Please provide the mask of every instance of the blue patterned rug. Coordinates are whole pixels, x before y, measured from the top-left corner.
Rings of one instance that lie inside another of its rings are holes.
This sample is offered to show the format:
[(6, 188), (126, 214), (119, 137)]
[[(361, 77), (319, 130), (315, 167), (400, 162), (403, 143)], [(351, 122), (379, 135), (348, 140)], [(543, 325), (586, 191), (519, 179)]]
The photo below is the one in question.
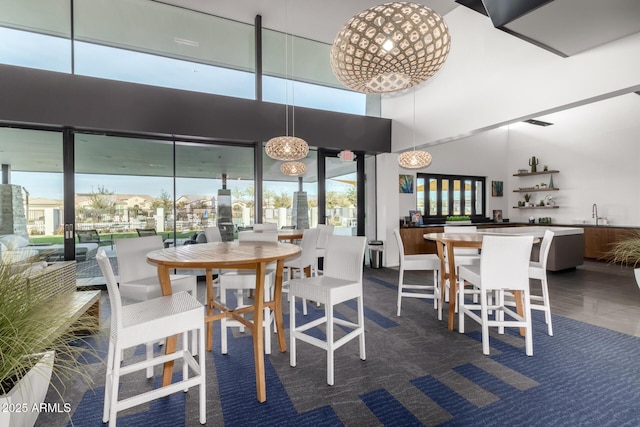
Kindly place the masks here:
[[(207, 424), (233, 426), (372, 426), (422, 426), (426, 425), (465, 426), (640, 426), (640, 339), (559, 316), (553, 316), (555, 337), (548, 337), (542, 313), (534, 311), (534, 357), (526, 357), (524, 343), (515, 330), (507, 330), (504, 336), (491, 332), (491, 356), (482, 356), (479, 329), (468, 320), (466, 335), (448, 331), (444, 322), (439, 322), (431, 302), (415, 299), (403, 299), (402, 317), (395, 316), (396, 284), (366, 269), (365, 291), (367, 342), (367, 361), (359, 360), (356, 340), (336, 351), (336, 385), (326, 385), (325, 352), (302, 343), (298, 343), (298, 367), (290, 368), (288, 353), (278, 353), (275, 335), (272, 341), (274, 353), (266, 357), (267, 402), (261, 404), (256, 401), (251, 337), (247, 333), (229, 332), (229, 354), (220, 355), (219, 327), (214, 329), (214, 351), (206, 354), (207, 380)], [(127, 411), (117, 418), (122, 426), (198, 426), (197, 387)], [(41, 414), (37, 426), (101, 426), (104, 368), (99, 362), (90, 365), (95, 371), (95, 389), (89, 390), (81, 383), (70, 386), (64, 400), (72, 405), (72, 423), (67, 414)], [(157, 386), (157, 382), (147, 381), (142, 374), (128, 379), (124, 391)], [(347, 304), (339, 307), (338, 315), (353, 319), (355, 306)], [(315, 304), (310, 304), (308, 318), (321, 315)], [(105, 320), (109, 313), (108, 302), (101, 307)], [(142, 348), (138, 348), (135, 357), (144, 357)], [(301, 306), (297, 306), (297, 315), (302, 321)], [(104, 350), (107, 346), (102, 340), (98, 345)]]

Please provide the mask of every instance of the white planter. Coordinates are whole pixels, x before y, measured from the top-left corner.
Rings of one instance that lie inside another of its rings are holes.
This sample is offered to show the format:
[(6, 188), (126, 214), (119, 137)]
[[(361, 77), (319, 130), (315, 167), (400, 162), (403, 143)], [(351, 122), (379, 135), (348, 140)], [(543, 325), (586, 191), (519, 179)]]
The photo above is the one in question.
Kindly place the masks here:
[(15, 427), (32, 427), (35, 423), (40, 411), (38, 409), (45, 399), (51, 378), (54, 361), (55, 353), (52, 351), (43, 353), (42, 358), (13, 388), (7, 395), (0, 395), (0, 426)]
[(640, 289), (640, 268), (637, 268), (634, 270), (636, 282)]

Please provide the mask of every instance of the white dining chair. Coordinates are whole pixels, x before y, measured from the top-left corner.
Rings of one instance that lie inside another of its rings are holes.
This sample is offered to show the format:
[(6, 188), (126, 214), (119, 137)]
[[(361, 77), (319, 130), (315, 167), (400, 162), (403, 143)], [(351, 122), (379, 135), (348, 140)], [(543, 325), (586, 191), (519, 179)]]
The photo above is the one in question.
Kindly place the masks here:
[(253, 230), (256, 231), (277, 231), (277, 224), (275, 223), (256, 223), (254, 224), (253, 225)]
[[(156, 266), (147, 262), (146, 254), (152, 251), (165, 248), (161, 236), (157, 235), (143, 237), (116, 239), (114, 243), (116, 251), (119, 281), (119, 291), (122, 297), (127, 300), (139, 302), (162, 296), (162, 292)], [(176, 293), (183, 291), (189, 292), (197, 300), (197, 275), (171, 274), (170, 276), (172, 291)], [(197, 354), (197, 348), (194, 334), (193, 353)], [(153, 348), (150, 344), (147, 349), (148, 357)]]
[(327, 224), (318, 224), (317, 227), (319, 230), (316, 252), (317, 259), (314, 268), (314, 275), (322, 274), (323, 270), (319, 267), (320, 263), (320, 259), (324, 262), (325, 251), (328, 237), (333, 234), (334, 230), (334, 226)]
[[(440, 270), (441, 264), (440, 258), (435, 254), (418, 254), (406, 255), (401, 235), (398, 228), (393, 231), (398, 247), (400, 264), (399, 269), (397, 305), (397, 316), (401, 316), (401, 308), (402, 298), (406, 297), (428, 299), (433, 299), (434, 309), (438, 309), (438, 319), (442, 320), (442, 306), (438, 304), (440, 296), (439, 281), (438, 274)], [(433, 271), (433, 285), (423, 284), (404, 284), (404, 271)]]
[[(454, 255), (456, 268), (459, 270), (459, 266), (464, 265), (470, 265), (479, 264), (480, 260), (480, 255), (478, 250), (474, 248), (463, 248), (459, 247), (454, 249)], [(477, 233), (477, 226), (457, 225), (450, 225), (448, 226), (444, 225), (444, 234), (451, 233), (461, 234), (468, 233)], [(445, 300), (448, 301), (448, 292), (445, 292)], [(445, 264), (448, 270), (448, 264), (446, 261)], [(445, 255), (446, 257), (446, 250)]]
[[(551, 246), (554, 236), (554, 232), (546, 229), (540, 246), (539, 257), (539, 261), (530, 261), (529, 266), (529, 279), (540, 280), (541, 294), (537, 295), (532, 292), (530, 296), (531, 302), (531, 309), (545, 312), (545, 323), (546, 321), (549, 336), (553, 336), (552, 319), (548, 286), (547, 273), (547, 263)], [(509, 305), (515, 306), (515, 302), (510, 294), (506, 294), (511, 297), (505, 303)]]
[(223, 242), (222, 238), (221, 233), (219, 228), (215, 226), (210, 226), (212, 227), (205, 227), (204, 230), (204, 234), (206, 238), (207, 243), (212, 242)]
[[(197, 336), (197, 346), (204, 350), (204, 308), (194, 297), (185, 292), (180, 292), (170, 295), (151, 298), (134, 304), (123, 305), (118, 287), (109, 259), (102, 248), (95, 257), (106, 281), (111, 309), (111, 322), (106, 371), (103, 414), (103, 422), (115, 427), (117, 413), (135, 406), (179, 392), (186, 392), (190, 387), (199, 386), (199, 423), (206, 424), (206, 382), (204, 358), (199, 364), (188, 349), (188, 331), (194, 331)], [(119, 399), (120, 377), (142, 370), (149, 370), (168, 361), (181, 361), (183, 369), (181, 380), (164, 387), (155, 388), (137, 395)], [(182, 348), (172, 353), (124, 365), (124, 350), (133, 347), (166, 338), (175, 335), (182, 335)], [(194, 374), (189, 376), (189, 370)]]
[[(290, 328), (290, 366), (295, 367), (297, 363), (296, 340), (300, 340), (325, 350), (327, 354), (327, 384), (334, 385), (334, 351), (352, 340), (358, 337), (360, 360), (366, 360), (363, 295), (363, 266), (366, 238), (362, 236), (339, 236), (333, 235), (328, 238), (324, 272), (323, 276), (315, 276), (291, 280), (289, 286), (290, 299), (289, 304)], [(321, 302), (324, 306), (324, 316), (301, 325), (296, 325), (296, 315), (295, 302), (296, 298)], [(336, 306), (342, 303), (356, 299), (356, 323), (334, 315)], [(326, 325), (326, 340), (319, 339), (311, 330), (323, 324)], [(350, 330), (338, 339), (334, 339), (334, 325), (338, 325), (344, 330)]]
[[(235, 270), (231, 271), (224, 271), (218, 278), (218, 284), (220, 295), (220, 303), (227, 307), (227, 291), (236, 291), (236, 308), (244, 307), (244, 290), (254, 290), (256, 283), (256, 276), (254, 270)], [(277, 230), (261, 232), (249, 231), (243, 231), (238, 233), (239, 242), (262, 242), (266, 244), (277, 244)], [(228, 348), (227, 329), (231, 327), (238, 327), (240, 332), (244, 332), (245, 328), (243, 324), (236, 320), (228, 318), (223, 318), (220, 320), (221, 332), (221, 354), (228, 354)], [(271, 353), (271, 328), (273, 324), (274, 318), (273, 314), (269, 308), (264, 308), (263, 322), (264, 334), (264, 346), (266, 355)], [(275, 263), (270, 263), (267, 267), (265, 274), (265, 279), (264, 284), (265, 288), (264, 295), (264, 300), (269, 301), (273, 299), (273, 288), (275, 277)]]
[[(320, 230), (317, 228), (303, 229), (303, 236), (300, 244), (301, 252), (298, 256), (285, 260), (284, 267), (284, 275), (286, 279), (283, 278), (283, 293), (289, 293), (289, 282), (296, 274), (300, 277), (306, 277), (305, 269), (312, 270), (317, 261), (316, 250)], [(306, 316), (307, 310), (306, 301), (303, 301), (303, 311)]]
[[(525, 350), (528, 357), (533, 355), (532, 329), (529, 278), (529, 264), (533, 242), (533, 236), (492, 236), (488, 235), (483, 237), (480, 265), (459, 266), (460, 284), (470, 283), (474, 288), (460, 286), (458, 293), (458, 305), (459, 329), (460, 333), (464, 333), (465, 327), (465, 315), (481, 325), (483, 354), (489, 355), (489, 327), (498, 327), (498, 333), (504, 333), (504, 327), (519, 327), (525, 329)], [(520, 315), (509, 308), (505, 303), (504, 295), (505, 291), (520, 291), (523, 295), (523, 314)], [(465, 296), (479, 295), (479, 303), (470, 302)], [(491, 293), (495, 295), (493, 303), (487, 302)], [(493, 311), (493, 318), (489, 319), (489, 310)]]

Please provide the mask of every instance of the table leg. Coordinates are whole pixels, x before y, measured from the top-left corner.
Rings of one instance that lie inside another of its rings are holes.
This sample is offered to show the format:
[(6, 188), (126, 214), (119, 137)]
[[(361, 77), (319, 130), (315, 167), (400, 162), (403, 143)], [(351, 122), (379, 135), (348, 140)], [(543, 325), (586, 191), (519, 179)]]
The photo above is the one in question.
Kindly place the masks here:
[[(214, 311), (213, 307), (214, 293), (213, 286), (212, 269), (206, 269), (206, 290), (207, 312), (208, 317), (212, 316)], [(206, 336), (207, 334), (206, 342), (207, 350), (212, 352), (212, 344), (213, 338), (212, 334), (213, 330), (213, 320), (207, 322), (206, 327)]]
[[(516, 307), (516, 311), (518, 315), (523, 316), (524, 316), (523, 294), (523, 292), (519, 290), (515, 290), (513, 291)], [(520, 335), (525, 337), (526, 333), (526, 332), (524, 327), (520, 327)]]
[[(163, 296), (164, 295), (171, 295), (172, 293), (169, 268), (160, 264), (158, 267), (158, 276), (160, 283)], [(166, 386), (171, 384), (174, 362), (170, 361), (165, 363), (163, 369), (163, 376), (162, 385)], [(165, 348), (165, 354), (170, 354), (175, 352), (177, 344), (177, 336), (166, 337)]]
[(446, 245), (449, 268), (449, 298), (448, 321), (448, 328), (450, 331), (454, 330), (455, 309), (456, 305), (457, 279), (456, 268), (454, 256), (454, 242), (450, 242)]
[(257, 398), (260, 403), (266, 401), (266, 390), (264, 365), (263, 328), (264, 286), (266, 265), (263, 261), (256, 265), (256, 284), (254, 298), (254, 307), (252, 331), (254, 348), (254, 357), (256, 381)]
[(279, 348), (280, 352), (286, 352), (287, 348), (286, 344), (282, 308), (282, 286), (284, 266), (284, 259), (278, 259), (275, 276), (274, 293), (274, 298), (275, 308), (274, 313), (276, 332), (278, 339)]

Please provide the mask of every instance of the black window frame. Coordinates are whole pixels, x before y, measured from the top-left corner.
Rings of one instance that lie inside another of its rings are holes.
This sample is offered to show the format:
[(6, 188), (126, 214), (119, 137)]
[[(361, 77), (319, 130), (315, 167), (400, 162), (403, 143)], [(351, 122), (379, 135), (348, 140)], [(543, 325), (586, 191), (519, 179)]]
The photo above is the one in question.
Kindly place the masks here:
[[(486, 196), (487, 192), (486, 185), (486, 177), (482, 176), (417, 173), (416, 184), (423, 178), (424, 182), (422, 191), (423, 195), (424, 205), (422, 209), (423, 220), (428, 223), (431, 222), (444, 220), (448, 216), (454, 215), (453, 211), (454, 207), (454, 191), (448, 191), (448, 212), (443, 212), (442, 187), (443, 181), (448, 181), (450, 190), (454, 188), (454, 181), (471, 181), (471, 204), (471, 220), (477, 220), (484, 219), (486, 215)], [(436, 215), (432, 215), (429, 208), (430, 204), (430, 199), (429, 184), (430, 180), (436, 180), (437, 185), (436, 198), (437, 211)], [(478, 182), (482, 182), (481, 203), (481, 212), (476, 212), (477, 198), (477, 186)], [(460, 191), (460, 206), (463, 207), (466, 200), (464, 191)], [(465, 215), (463, 213), (458, 215)]]

